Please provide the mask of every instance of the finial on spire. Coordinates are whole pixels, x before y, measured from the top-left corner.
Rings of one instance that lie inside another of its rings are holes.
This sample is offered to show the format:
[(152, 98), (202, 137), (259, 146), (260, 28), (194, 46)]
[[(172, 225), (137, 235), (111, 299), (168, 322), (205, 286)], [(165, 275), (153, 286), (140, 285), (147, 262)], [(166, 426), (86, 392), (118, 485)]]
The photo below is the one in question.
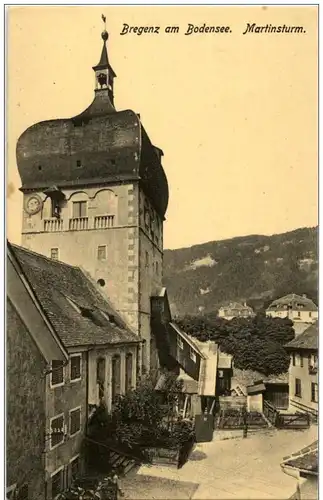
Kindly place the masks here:
[(103, 21), (104, 25), (104, 30), (101, 35), (102, 38), (105, 43), (107, 41), (109, 36), (107, 31), (106, 28), (106, 18), (102, 13), (101, 17)]

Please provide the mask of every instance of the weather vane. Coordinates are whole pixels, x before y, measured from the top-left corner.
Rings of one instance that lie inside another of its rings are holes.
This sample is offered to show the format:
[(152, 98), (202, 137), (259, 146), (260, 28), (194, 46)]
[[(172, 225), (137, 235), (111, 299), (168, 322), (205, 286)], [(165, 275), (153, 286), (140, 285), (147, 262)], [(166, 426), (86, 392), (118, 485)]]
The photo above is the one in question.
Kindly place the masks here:
[(101, 16), (104, 23), (104, 28), (106, 31), (106, 17), (102, 14)]

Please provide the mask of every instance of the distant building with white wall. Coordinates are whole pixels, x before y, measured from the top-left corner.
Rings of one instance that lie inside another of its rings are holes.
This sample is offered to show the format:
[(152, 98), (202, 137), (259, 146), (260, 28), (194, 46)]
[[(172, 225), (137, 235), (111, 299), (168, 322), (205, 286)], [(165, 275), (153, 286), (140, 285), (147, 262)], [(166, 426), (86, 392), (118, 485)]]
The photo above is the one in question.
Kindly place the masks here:
[(243, 304), (236, 302), (231, 302), (227, 305), (225, 305), (220, 307), (218, 312), (218, 316), (225, 319), (230, 320), (236, 317), (241, 317), (246, 318), (255, 316), (255, 314), (252, 308), (245, 303)]
[(310, 299), (305, 295), (289, 294), (272, 302), (266, 311), (266, 315), (271, 317), (288, 318), (294, 322), (313, 323), (318, 319), (318, 306)]

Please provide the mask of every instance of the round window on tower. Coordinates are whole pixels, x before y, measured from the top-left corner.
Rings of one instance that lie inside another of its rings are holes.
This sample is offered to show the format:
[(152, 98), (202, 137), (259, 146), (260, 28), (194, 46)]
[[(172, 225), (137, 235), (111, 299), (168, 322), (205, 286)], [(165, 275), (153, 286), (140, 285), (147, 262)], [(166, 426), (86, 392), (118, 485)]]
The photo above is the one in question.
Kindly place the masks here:
[(103, 279), (99, 279), (97, 282), (98, 285), (102, 287), (106, 286), (105, 285), (105, 280)]

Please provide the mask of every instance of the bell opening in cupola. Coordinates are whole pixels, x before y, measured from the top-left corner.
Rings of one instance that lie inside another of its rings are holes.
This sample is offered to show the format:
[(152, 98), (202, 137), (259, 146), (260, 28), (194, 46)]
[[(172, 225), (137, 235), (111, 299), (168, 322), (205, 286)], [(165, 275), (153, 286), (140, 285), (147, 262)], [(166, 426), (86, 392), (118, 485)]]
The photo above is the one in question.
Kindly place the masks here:
[(107, 74), (103, 72), (100, 72), (97, 77), (97, 80), (99, 84), (101, 89), (105, 87), (107, 87)]

